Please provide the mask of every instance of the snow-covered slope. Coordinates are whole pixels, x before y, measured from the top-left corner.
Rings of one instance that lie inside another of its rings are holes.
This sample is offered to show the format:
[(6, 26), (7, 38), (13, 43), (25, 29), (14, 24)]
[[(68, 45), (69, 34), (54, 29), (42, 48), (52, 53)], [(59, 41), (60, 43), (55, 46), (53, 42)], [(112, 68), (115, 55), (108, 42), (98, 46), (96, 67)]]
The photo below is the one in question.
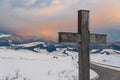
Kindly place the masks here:
[[(62, 57), (66, 57), (71, 56), (72, 60), (76, 60), (78, 52), (78, 48), (77, 44), (64, 44), (51, 41), (49, 41), (41, 39), (37, 39), (30, 37), (13, 36), (9, 36), (11, 37), (4, 37), (0, 38), (0, 47), (3, 48), (1, 47), (6, 47), (6, 50), (9, 49), (7, 50), (11, 49), (15, 51), (18, 50), (20, 51), (21, 50), (29, 51), (35, 53), (48, 55), (53, 56), (54, 54), (54, 58)], [(120, 56), (120, 41), (116, 41), (118, 42), (113, 42), (106, 44), (90, 44), (90, 49), (91, 61), (94, 62), (102, 64), (106, 65), (105, 64), (112, 66), (120, 67), (119, 63), (120, 59), (119, 54)], [(10, 53), (12, 53), (11, 51)], [(18, 51), (17, 53), (19, 53)], [(24, 53), (23, 51), (22, 53)], [(27, 53), (26, 51), (25, 53)]]
[(109, 67), (113, 69), (119, 70), (120, 72), (120, 51), (111, 49), (95, 50), (96, 49), (90, 51), (91, 55), (90, 53), (91, 62), (93, 62), (98, 65), (107, 66), (108, 69)]
[(16, 45), (12, 44), (11, 46), (15, 46), (22, 47), (30, 47), (35, 46), (39, 44), (43, 44), (44, 46), (44, 42), (41, 42), (37, 41), (39, 42), (34, 42), (22, 44), (18, 44)]
[(120, 54), (120, 51), (112, 49), (94, 49), (89, 52), (92, 54), (108, 54), (106, 55), (115, 54)]
[(0, 33), (0, 38), (5, 37), (10, 37), (12, 35), (8, 35), (6, 34)]
[[(59, 53), (60, 52), (55, 52), (52, 54), (45, 54), (45, 52), (40, 54), (31, 51), (25, 50), (13, 50), (5, 48), (1, 48), (0, 51), (0, 80), (78, 80), (78, 73), (77, 56), (76, 59), (73, 53), (72, 55), (71, 52), (68, 52), (69, 55), (71, 54), (71, 56), (61, 56)], [(91, 78), (93, 78), (97, 76), (97, 74), (93, 71), (91, 71)], [(55, 53), (57, 54), (54, 54)], [(58, 54), (60, 55), (57, 55)]]

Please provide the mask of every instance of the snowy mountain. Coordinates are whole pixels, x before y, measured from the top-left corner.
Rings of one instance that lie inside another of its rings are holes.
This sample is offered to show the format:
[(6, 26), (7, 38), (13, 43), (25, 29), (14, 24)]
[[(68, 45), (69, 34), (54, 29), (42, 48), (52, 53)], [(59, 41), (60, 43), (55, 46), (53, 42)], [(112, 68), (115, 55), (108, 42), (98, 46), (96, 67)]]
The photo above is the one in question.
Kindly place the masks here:
[(113, 54), (120, 54), (120, 51), (112, 49), (100, 49), (96, 50), (98, 49), (94, 49), (89, 52), (92, 54), (104, 54), (108, 55)]
[(0, 38), (3, 37), (10, 37), (12, 35), (8, 35), (6, 34), (0, 33)]
[(41, 49), (43, 49), (49, 52), (57, 51), (55, 50), (58, 48), (66, 48), (73, 51), (78, 51), (77, 46), (78, 45), (73, 44), (75, 45), (67, 44), (57, 43), (55, 42), (42, 39), (38, 39), (31, 37), (16, 36), (12, 36), (10, 37), (4, 37), (0, 38), (0, 46), (6, 46), (8, 48), (15, 49), (16, 50), (21, 49), (25, 49), (30, 50), (36, 52), (37, 52)]
[[(49, 52), (53, 52), (58, 50), (59, 49), (64, 49), (63, 53), (64, 53), (65, 55), (66, 51), (71, 51), (78, 52), (78, 45), (76, 44), (69, 44), (59, 43), (52, 41), (50, 41), (42, 39), (38, 39), (33, 37), (17, 36), (15, 35), (16, 36), (2, 37), (0, 39), (0, 46), (5, 46), (10, 49), (14, 49), (17, 50), (22, 49), (26, 49), (31, 51), (38, 52), (38, 53), (44, 51)], [(118, 42), (113, 42), (106, 44), (90, 44), (90, 54), (92, 49), (93, 50), (97, 50), (94, 52), (92, 52), (93, 53), (98, 53), (102, 54), (106, 53), (107, 54), (111, 54), (111, 52), (113, 52), (119, 54), (120, 48), (120, 41), (116, 41)]]

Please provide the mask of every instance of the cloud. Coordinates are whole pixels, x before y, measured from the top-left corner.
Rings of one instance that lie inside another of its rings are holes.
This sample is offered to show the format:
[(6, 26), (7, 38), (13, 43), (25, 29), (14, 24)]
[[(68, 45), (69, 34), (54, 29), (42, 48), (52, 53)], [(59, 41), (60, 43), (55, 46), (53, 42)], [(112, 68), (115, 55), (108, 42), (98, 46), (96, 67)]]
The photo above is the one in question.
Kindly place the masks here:
[(81, 9), (85, 9), (90, 10), (90, 27), (91, 31), (98, 32), (100, 31), (104, 33), (105, 31), (102, 29), (107, 28), (108, 28), (108, 30), (107, 31), (112, 29), (112, 28), (116, 23), (117, 25), (113, 27), (117, 28), (119, 31), (120, 21), (120, 4), (119, 6), (120, 1), (118, 0), (107, 0), (103, 1), (99, 0), (60, 0), (0, 0), (0, 26), (1, 30), (0, 31), (18, 34), (27, 35), (39, 35), (44, 37), (45, 34), (48, 38), (48, 36), (52, 36), (57, 38), (57, 32), (64, 31), (78, 32), (77, 31), (77, 10)]
[[(64, 29), (64, 25), (67, 29), (68, 26), (74, 26), (73, 24), (74, 20), (71, 19), (71, 16), (69, 19), (70, 12), (69, 15), (66, 11), (69, 7), (76, 3), (76, 0), (73, 1), (73, 0), (41, 0), (1, 0), (2, 4), (1, 6), (0, 4), (0, 18), (1, 16), (0, 23), (0, 27), (3, 26), (4, 26), (5, 29), (0, 31), (6, 32), (4, 31), (10, 32), (18, 34), (24, 32), (22, 33), (26, 33), (23, 35), (32, 35), (34, 33), (40, 33), (40, 31), (46, 32), (45, 31), (46, 29), (50, 30), (51, 33), (52, 31), (58, 33), (55, 31), (58, 31), (58, 29), (61, 29), (57, 27), (59, 26)], [(29, 29), (29, 32), (26, 32), (27, 29)], [(72, 25), (70, 25), (71, 23)], [(69, 23), (70, 21), (70, 24)]]
[(36, 1), (37, 0), (11, 0), (9, 3), (11, 6), (15, 8), (16, 6), (16, 8), (23, 7), (29, 7), (33, 5)]
[[(25, 27), (27, 28), (18, 32), (19, 35), (25, 35), (29, 36), (32, 35), (37, 34), (37, 36), (41, 37), (45, 37), (45, 36), (50, 39), (54, 39), (54, 41), (57, 37), (58, 32), (65, 31), (63, 32), (68, 31), (69, 32), (75, 30), (73, 31), (77, 31), (77, 24), (75, 18), (71, 18), (73, 19), (72, 21), (70, 17), (69, 19), (63, 19), (65, 20), (60, 19), (56, 19), (50, 20), (50, 19), (48, 20), (50, 21), (44, 20), (48, 22), (43, 22), (42, 24), (38, 24), (37, 22), (37, 24), (30, 27)], [(45, 33), (49, 33), (49, 35), (43, 34)], [(28, 30), (30, 31), (25, 31)]]
[(92, 22), (91, 21), (92, 25), (93, 26), (102, 25), (114, 23), (115, 24), (120, 23), (120, 8), (118, 7), (120, 7), (119, 3), (120, 1), (116, 2), (117, 1), (110, 1), (108, 2), (108, 1), (103, 4), (101, 4), (101, 6), (96, 9), (94, 13), (93, 12), (91, 16), (92, 20), (91, 18)]

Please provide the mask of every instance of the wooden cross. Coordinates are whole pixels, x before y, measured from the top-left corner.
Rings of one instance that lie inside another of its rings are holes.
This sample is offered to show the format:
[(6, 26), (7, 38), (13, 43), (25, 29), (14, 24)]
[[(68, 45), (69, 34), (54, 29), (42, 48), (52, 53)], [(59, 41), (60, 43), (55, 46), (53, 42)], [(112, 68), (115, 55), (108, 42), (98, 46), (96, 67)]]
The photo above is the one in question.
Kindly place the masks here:
[(59, 32), (59, 42), (74, 43), (78, 43), (79, 55), (79, 80), (90, 80), (90, 75), (89, 68), (90, 70), (89, 53), (89, 43), (105, 44), (106, 42), (107, 36), (103, 34), (90, 34), (89, 31), (89, 11), (87, 10), (82, 10), (78, 11), (78, 33), (61, 32)]

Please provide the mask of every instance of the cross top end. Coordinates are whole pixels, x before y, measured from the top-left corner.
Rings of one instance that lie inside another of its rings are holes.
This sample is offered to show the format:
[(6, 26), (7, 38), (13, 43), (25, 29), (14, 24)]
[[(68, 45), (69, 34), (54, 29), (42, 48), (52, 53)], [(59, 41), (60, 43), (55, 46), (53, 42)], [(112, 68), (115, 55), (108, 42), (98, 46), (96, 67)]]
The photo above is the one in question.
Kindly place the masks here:
[(78, 10), (78, 12), (83, 12), (81, 11), (89, 12), (91, 11), (87, 10), (81, 9), (82, 10)]

